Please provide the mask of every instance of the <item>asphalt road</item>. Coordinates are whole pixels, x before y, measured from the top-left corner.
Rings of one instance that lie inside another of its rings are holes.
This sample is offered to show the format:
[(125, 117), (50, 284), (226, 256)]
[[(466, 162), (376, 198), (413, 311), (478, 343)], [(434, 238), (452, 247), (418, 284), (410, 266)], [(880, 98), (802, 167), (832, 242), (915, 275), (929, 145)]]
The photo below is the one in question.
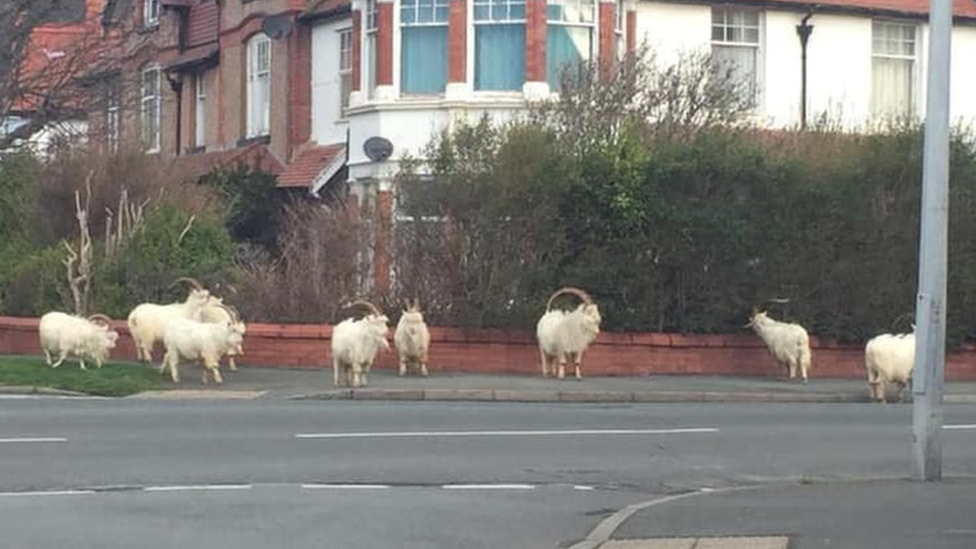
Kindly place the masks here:
[[(610, 405), (350, 402), (296, 401), (167, 401), (31, 399), (0, 401), (0, 528), (12, 546), (61, 547), (294, 547), (525, 548), (566, 546), (581, 538), (606, 515), (630, 503), (674, 492), (807, 477), (850, 478), (904, 476), (909, 469), (910, 406), (761, 404)], [(976, 431), (966, 428), (945, 432), (946, 473), (976, 475)], [(946, 424), (968, 426), (976, 425), (976, 406), (948, 406)]]

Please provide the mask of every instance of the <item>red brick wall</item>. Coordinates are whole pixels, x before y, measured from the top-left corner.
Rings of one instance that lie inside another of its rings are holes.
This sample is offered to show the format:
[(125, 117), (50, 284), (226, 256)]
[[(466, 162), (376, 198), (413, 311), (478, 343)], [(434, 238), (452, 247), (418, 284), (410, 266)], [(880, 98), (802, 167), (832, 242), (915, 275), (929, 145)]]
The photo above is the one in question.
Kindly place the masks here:
[(466, 78), (467, 38), (466, 34), (467, 24), (466, 0), (449, 0), (448, 77), (448, 82), (465, 82)]
[(636, 16), (636, 11), (631, 10), (626, 12), (626, 30), (625, 32), (626, 48), (628, 52), (633, 52), (636, 48), (637, 31), (636, 24), (637, 17)]
[[(650, 375), (716, 375), (781, 376), (782, 372), (756, 337), (748, 334), (694, 336), (652, 333), (603, 333), (589, 349), (584, 359), (584, 375), (595, 376)], [(537, 350), (532, 332), (482, 329), (474, 330), (431, 327), (430, 370), (491, 374), (541, 374)], [(311, 325), (249, 324), (244, 346), (246, 354), (237, 361), (247, 365), (313, 368), (330, 368), (330, 346), (331, 325)], [(811, 377), (863, 378), (863, 348), (858, 345), (839, 345), (812, 339), (813, 360)], [(0, 354), (40, 354), (37, 338), (37, 319), (0, 317)], [(947, 355), (946, 374), (950, 381), (976, 380), (976, 346)], [(134, 360), (135, 350), (122, 321), (115, 323), (120, 333), (120, 342), (112, 358)], [(383, 369), (395, 369), (396, 356), (394, 352), (381, 354), (376, 366)], [(162, 351), (157, 348), (154, 359), (160, 360)]]
[(599, 13), (598, 17), (599, 25), (599, 58), (598, 62), (601, 74), (605, 77), (609, 74), (615, 62), (616, 56), (616, 45), (617, 39), (615, 29), (615, 21), (616, 4), (612, 2), (601, 1), (599, 4)]
[(290, 37), (292, 41), (291, 54), (289, 61), (289, 102), (288, 106), (289, 126), (289, 158), (299, 145), (307, 142), (311, 136), (311, 28), (306, 25), (296, 25), (295, 30)]
[(393, 2), (377, 2), (377, 35), (376, 42), (377, 46), (376, 59), (376, 82), (378, 86), (393, 85)]
[(526, 77), (526, 82), (547, 82), (546, 31), (546, 0), (526, 0)]
[(390, 280), (392, 245), (392, 222), (393, 196), (391, 191), (378, 191), (376, 199), (376, 225), (373, 260), (373, 276), (375, 292), (381, 294), (386, 293), (389, 288)]

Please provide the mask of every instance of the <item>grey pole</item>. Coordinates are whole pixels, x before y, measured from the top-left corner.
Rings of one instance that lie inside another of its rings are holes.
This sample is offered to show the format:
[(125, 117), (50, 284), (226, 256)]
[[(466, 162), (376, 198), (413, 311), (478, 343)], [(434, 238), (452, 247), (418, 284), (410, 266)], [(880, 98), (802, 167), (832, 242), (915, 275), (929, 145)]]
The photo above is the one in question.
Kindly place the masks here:
[(912, 454), (914, 479), (928, 481), (942, 479), (942, 440), (945, 345), (949, 157), (949, 98), (950, 40), (952, 21), (952, 0), (930, 0), (930, 32), (924, 143), (920, 250), (919, 259), (919, 284), (916, 311), (916, 352), (912, 388), (914, 397)]

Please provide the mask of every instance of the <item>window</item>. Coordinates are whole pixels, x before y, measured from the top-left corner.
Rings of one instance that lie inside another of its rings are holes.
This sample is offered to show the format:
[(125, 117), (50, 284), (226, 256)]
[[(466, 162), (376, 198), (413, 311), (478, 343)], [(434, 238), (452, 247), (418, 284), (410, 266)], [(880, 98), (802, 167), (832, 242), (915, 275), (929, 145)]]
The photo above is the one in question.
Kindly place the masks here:
[(547, 6), (547, 79), (551, 89), (559, 89), (561, 76), (566, 68), (591, 60), (595, 12), (594, 0), (550, 0)]
[(759, 80), (760, 18), (759, 12), (721, 7), (713, 7), (712, 12), (712, 52), (713, 60), (720, 69), (732, 68), (753, 105), (758, 104)]
[(525, 0), (474, 0), (475, 48), (475, 80), (474, 85), (476, 90), (521, 90), (525, 77)]
[(195, 108), (194, 112), (195, 116), (195, 140), (194, 142), (196, 147), (204, 147), (206, 143), (206, 90), (205, 73), (201, 72), (195, 76)]
[(447, 81), (448, 28), (448, 0), (401, 0), (401, 89), (404, 93), (427, 94), (441, 93), (445, 90)]
[(883, 118), (912, 115), (915, 98), (914, 87), (915, 80), (916, 30), (915, 25), (890, 21), (874, 21), (872, 25), (872, 86), (871, 105), (872, 115), (876, 118)]
[(159, 22), (160, 6), (160, 0), (143, 0), (143, 22), (145, 27), (153, 27), (158, 26)]
[(366, 82), (365, 82), (369, 99), (375, 95), (376, 77), (377, 24), (377, 7), (376, 0), (367, 0), (367, 5), (366, 14), (365, 51), (368, 69), (365, 72)]
[(106, 142), (109, 151), (114, 152), (118, 151), (120, 124), (119, 107), (119, 89), (118, 82), (111, 82), (108, 87), (106, 102), (105, 122)]
[(270, 83), (271, 61), (271, 42), (267, 35), (259, 34), (249, 40), (247, 47), (247, 122), (246, 126), (247, 138), (267, 135), (270, 131)]
[(339, 41), (340, 45), (339, 52), (340, 101), (340, 115), (341, 117), (348, 107), (352, 86), (352, 29), (344, 29), (339, 32)]
[(158, 65), (151, 65), (143, 70), (141, 85), (141, 129), (142, 139), (146, 152), (152, 153), (160, 151), (160, 111), (161, 107), (160, 94), (160, 70)]

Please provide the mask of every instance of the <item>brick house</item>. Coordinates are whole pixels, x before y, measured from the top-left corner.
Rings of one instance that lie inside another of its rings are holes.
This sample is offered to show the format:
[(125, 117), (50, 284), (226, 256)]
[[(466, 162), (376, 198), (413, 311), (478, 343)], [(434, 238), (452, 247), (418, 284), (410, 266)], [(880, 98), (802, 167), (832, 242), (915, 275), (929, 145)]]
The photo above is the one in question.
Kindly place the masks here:
[[(373, 287), (381, 293), (390, 283), (391, 229), (394, 222), (393, 177), (404, 154), (416, 155), (435, 133), (463, 118), (472, 120), (486, 113), (502, 121), (522, 111), (528, 101), (555, 93), (561, 65), (585, 58), (605, 67), (638, 43), (647, 43), (665, 63), (682, 50), (706, 50), (738, 67), (754, 95), (756, 121), (771, 127), (793, 127), (821, 113), (831, 114), (847, 127), (864, 127), (876, 115), (919, 114), (924, 104), (927, 3), (921, 0), (826, 0), (815, 5), (796, 0), (177, 0), (108, 0), (105, 16), (108, 25), (131, 20), (137, 28), (119, 51), (118, 71), (138, 75), (138, 107), (123, 117), (119, 132), (140, 139), (148, 152), (172, 159), (194, 174), (241, 157), (260, 158), (265, 168), (278, 174), (279, 186), (317, 194), (329, 183), (348, 182), (356, 206), (378, 222), (372, 253)], [(966, 70), (976, 52), (976, 0), (954, 0), (952, 114), (955, 122), (976, 124), (976, 71)]]

